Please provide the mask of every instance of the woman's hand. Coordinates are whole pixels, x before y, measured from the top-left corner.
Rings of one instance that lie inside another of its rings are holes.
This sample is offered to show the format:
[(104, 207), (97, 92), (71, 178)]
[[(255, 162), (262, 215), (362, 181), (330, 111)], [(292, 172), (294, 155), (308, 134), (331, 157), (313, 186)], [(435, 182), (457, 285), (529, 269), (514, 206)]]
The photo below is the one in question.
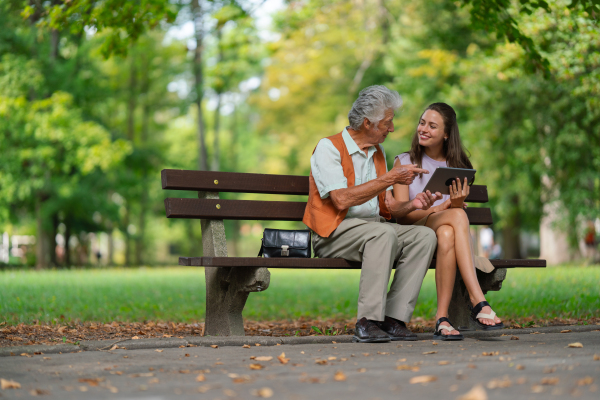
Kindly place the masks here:
[(458, 178), (454, 181), (453, 181), (451, 186), (449, 186), (451, 207), (454, 208), (463, 208), (464, 201), (470, 192), (470, 188), (468, 185), (468, 181), (466, 177), (463, 185)]

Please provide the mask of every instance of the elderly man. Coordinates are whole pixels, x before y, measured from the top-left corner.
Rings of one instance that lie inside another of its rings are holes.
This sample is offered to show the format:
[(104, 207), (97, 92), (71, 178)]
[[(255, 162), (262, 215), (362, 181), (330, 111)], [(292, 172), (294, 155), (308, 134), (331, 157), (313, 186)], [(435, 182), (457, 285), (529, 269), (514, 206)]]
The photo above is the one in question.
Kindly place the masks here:
[[(402, 105), (401, 95), (383, 86), (370, 86), (361, 91), (348, 115), (350, 125), (340, 133), (320, 140), (311, 157), (310, 191), (303, 221), (313, 232), (313, 248), (316, 256), (326, 258), (341, 258), (362, 263), (359, 291), (357, 320), (354, 342), (386, 342), (392, 340), (416, 340), (416, 335), (409, 331), (405, 323), (411, 319), (422, 283), (436, 247), (437, 240), (434, 231), (424, 226), (403, 226), (386, 220), (401, 217), (416, 209), (428, 209), (437, 198), (429, 193), (421, 193), (413, 201), (396, 202), (390, 192), (394, 183), (409, 185), (418, 173), (429, 173), (413, 165), (398, 167), (388, 171), (382, 143), (393, 129), (394, 111)], [(389, 293), (387, 287), (394, 264), (396, 269)]]

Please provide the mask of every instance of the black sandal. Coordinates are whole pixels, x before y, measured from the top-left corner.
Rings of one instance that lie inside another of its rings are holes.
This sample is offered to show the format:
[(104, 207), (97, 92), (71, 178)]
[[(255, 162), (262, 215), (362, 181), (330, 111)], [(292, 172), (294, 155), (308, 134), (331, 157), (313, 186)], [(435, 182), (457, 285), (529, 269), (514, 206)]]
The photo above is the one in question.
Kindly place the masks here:
[(475, 323), (481, 330), (495, 330), (499, 329), (504, 328), (504, 324), (502, 322), (491, 325), (482, 324), (478, 319), (480, 318), (489, 319), (493, 320), (496, 315), (496, 313), (492, 310), (490, 314), (480, 313), (483, 307), (487, 306), (491, 307), (487, 301), (483, 301), (479, 303), (474, 307), (468, 306), (471, 312), (470, 317), (471, 321)]
[[(456, 330), (452, 325), (451, 321), (446, 317), (442, 317), (437, 320), (435, 330), (433, 337), (435, 340), (450, 341), (457, 341), (465, 339), (462, 334), (456, 335), (444, 335), (441, 330), (446, 330), (449, 332)], [(443, 326), (439, 325), (443, 322), (448, 322), (451, 326)]]

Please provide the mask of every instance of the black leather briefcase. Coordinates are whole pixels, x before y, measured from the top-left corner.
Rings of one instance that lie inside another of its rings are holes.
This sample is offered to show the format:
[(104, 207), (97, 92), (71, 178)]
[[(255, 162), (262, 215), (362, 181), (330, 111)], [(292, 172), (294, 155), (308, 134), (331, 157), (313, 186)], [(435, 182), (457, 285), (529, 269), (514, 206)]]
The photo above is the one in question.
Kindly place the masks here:
[(290, 257), (297, 258), (311, 258), (311, 230), (286, 230), (270, 229), (266, 228), (263, 233), (262, 244), (258, 257), (264, 256), (266, 258)]

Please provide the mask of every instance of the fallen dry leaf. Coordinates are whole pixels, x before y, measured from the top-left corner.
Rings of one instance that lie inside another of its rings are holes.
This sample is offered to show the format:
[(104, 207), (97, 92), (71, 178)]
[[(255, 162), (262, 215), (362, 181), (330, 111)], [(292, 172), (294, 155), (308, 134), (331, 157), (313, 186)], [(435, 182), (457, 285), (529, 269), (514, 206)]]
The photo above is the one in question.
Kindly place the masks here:
[(337, 359), (337, 357), (333, 356), (331, 356), (327, 358), (329, 359), (327, 360), (332, 361)]
[(282, 364), (286, 364), (288, 363), (290, 359), (285, 357), (285, 353), (283, 351), (277, 358), (280, 362)]
[(118, 349), (119, 348), (116, 344), (112, 346), (109, 350), (110, 351)]
[(368, 370), (365, 368), (359, 368), (357, 371), (357, 372), (362, 373), (366, 372)]
[(482, 356), (492, 356), (499, 355), (499, 351), (495, 351), (497, 352), (482, 352)]
[(51, 357), (43, 357), (44, 360), (51, 360)]
[(510, 340), (519, 340), (519, 337), (515, 336), (511, 336)]
[(260, 357), (255, 357), (255, 360), (258, 361), (270, 361), (274, 358), (271, 356), (258, 356)]
[(499, 379), (494, 379), (489, 382), (488, 381), (487, 388), (489, 389), (504, 388), (511, 387), (512, 383), (508, 377), (508, 376), (503, 377), (505, 378)]
[(405, 358), (401, 358), (403, 359), (399, 359), (398, 362), (405, 362), (408, 360)]
[(180, 370), (179, 369), (179, 373), (184, 374), (189, 374), (190, 372), (190, 370), (184, 369)]
[(80, 378), (78, 381), (82, 383), (87, 383), (89, 386), (94, 387), (98, 386), (98, 385), (106, 379), (102, 378)]
[(477, 368), (475, 364), (468, 364), (467, 367), (471, 369), (475, 369)]
[(544, 385), (555, 385), (559, 382), (559, 378), (557, 377), (552, 377), (550, 378), (544, 378), (541, 380), (541, 384)]
[(217, 348), (220, 346), (216, 345), (212, 345), (209, 347), (213, 348)]
[(255, 346), (261, 346), (261, 344), (257, 343), (255, 343)]
[(416, 372), (420, 370), (420, 367), (418, 366), (400, 365), (396, 367), (396, 370), (408, 370)]
[(25, 353), (21, 353), (20, 356), (28, 357), (29, 358), (33, 357), (32, 355)]
[(41, 389), (33, 389), (29, 391), (30, 395), (35, 396), (43, 395), (47, 395), (50, 394), (49, 392)]
[(199, 390), (197, 391), (201, 393), (205, 393), (212, 388), (211, 387), (210, 385), (202, 385), (204, 386), (200, 386), (197, 390)]
[(581, 379), (577, 381), (577, 385), (580, 386), (584, 386), (591, 385), (594, 381), (593, 377), (587, 376), (586, 377)]
[(368, 356), (371, 354), (369, 353), (362, 353), (363, 356)]
[(560, 333), (569, 333), (573, 331), (569, 329), (567, 330), (561, 330)]
[(377, 354), (384, 355), (389, 355), (389, 352), (382, 352), (378, 351)]
[(436, 351), (429, 351), (421, 353), (424, 355), (435, 354), (438, 352)]
[(516, 384), (521, 385), (526, 383), (527, 381), (527, 379), (523, 377), (516, 379)]
[(141, 339), (137, 336), (134, 336), (130, 339), (135, 340)]
[(463, 395), (458, 397), (457, 400), (487, 400), (488, 398), (487, 393), (484, 388), (480, 385), (475, 385), (470, 391)]
[(424, 375), (420, 376), (417, 376), (410, 379), (409, 382), (411, 384), (423, 383), (427, 383), (437, 381), (438, 377), (431, 375)]
[(517, 365), (516, 368), (518, 370), (524, 370), (525, 368), (525, 366), (521, 365)]
[(598, 354), (594, 354), (593, 359), (595, 361), (600, 361), (600, 355)]
[(158, 378), (153, 378), (149, 380), (148, 383), (149, 384), (153, 384), (158, 383), (160, 382)]
[(198, 382), (204, 382), (206, 379), (204, 374), (199, 374), (196, 378), (195, 380)]
[(0, 379), (0, 387), (2, 390), (9, 389), (19, 389), (21, 388), (21, 384), (12, 380), (10, 380)]
[(251, 348), (251, 346), (246, 344), (241, 347), (243, 348)]
[(119, 375), (119, 376), (123, 374), (123, 372), (121, 371), (111, 371), (108, 373), (115, 375)]
[(263, 387), (252, 392), (253, 395), (258, 397), (265, 398), (269, 398), (273, 396), (273, 391), (272, 389), (267, 387)]
[(556, 367), (545, 367), (543, 371), (543, 373), (548, 373), (546, 374), (553, 373), (556, 371)]
[(162, 349), (156, 349), (155, 352), (160, 352), (158, 353), (165, 351)]
[(255, 370), (260, 370), (264, 368), (264, 366), (260, 364), (251, 364), (249, 365), (250, 369)]
[(154, 373), (150, 372), (148, 373), (137, 373), (129, 375), (129, 376), (134, 378), (137, 377), (153, 377), (154, 375)]
[(450, 361), (440, 361), (439, 360), (438, 365), (446, 365), (450, 364)]
[(347, 379), (346, 375), (341, 371), (337, 371), (334, 376), (334, 380), (337, 381), (346, 381)]
[(315, 361), (316, 364), (323, 365), (327, 365), (328, 361), (323, 359), (319, 359)]
[(237, 397), (237, 393), (234, 391), (230, 389), (223, 389), (223, 392), (226, 396), (231, 397)]
[(543, 386), (539, 385), (533, 385), (531, 389), (531, 392), (534, 393), (542, 393), (544, 390)]
[(578, 342), (574, 342), (576, 343), (571, 343), (567, 346), (570, 348), (583, 348), (583, 347), (582, 343)]

